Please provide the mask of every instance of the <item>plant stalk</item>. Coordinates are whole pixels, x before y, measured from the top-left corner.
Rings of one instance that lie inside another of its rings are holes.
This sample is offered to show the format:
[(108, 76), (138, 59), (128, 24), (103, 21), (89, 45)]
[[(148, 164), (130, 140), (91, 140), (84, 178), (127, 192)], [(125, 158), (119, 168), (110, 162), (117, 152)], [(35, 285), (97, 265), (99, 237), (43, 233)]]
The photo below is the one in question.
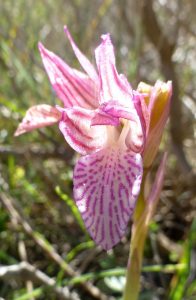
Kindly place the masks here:
[(123, 300), (137, 300), (139, 295), (140, 285), (140, 277), (142, 265), (144, 247), (147, 234), (147, 229), (144, 223), (144, 228), (141, 223), (140, 226), (136, 228), (131, 240), (130, 253), (128, 263), (126, 279), (126, 283), (124, 293)]
[(147, 216), (145, 208), (146, 208), (145, 198), (144, 193), (144, 189), (146, 181), (147, 173), (145, 173), (143, 177), (140, 194), (136, 206), (133, 221), (131, 241), (130, 244), (130, 252), (128, 262), (126, 277), (126, 281), (124, 293), (123, 300), (137, 300), (139, 295), (140, 285), (140, 277), (143, 257), (144, 247), (147, 235), (148, 227), (146, 220)]

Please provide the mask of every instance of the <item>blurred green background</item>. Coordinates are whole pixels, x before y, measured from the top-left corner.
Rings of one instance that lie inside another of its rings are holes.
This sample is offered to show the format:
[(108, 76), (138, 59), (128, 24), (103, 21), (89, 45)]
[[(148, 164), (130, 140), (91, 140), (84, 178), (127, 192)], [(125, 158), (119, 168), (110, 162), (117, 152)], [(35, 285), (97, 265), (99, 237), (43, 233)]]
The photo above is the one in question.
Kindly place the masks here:
[[(63, 30), (63, 25), (67, 25), (80, 49), (94, 62), (94, 49), (99, 44), (101, 34), (110, 32), (115, 48), (118, 71), (128, 76), (134, 89), (141, 80), (153, 84), (158, 79), (173, 81), (174, 90), (170, 120), (160, 149), (169, 151), (167, 172), (158, 210), (151, 225), (144, 258), (144, 270), (141, 281), (142, 285), (140, 300), (149, 299), (190, 300), (196, 299), (196, 269), (195, 265), (196, 245), (196, 227), (194, 219), (196, 215), (195, 182), (195, 140), (196, 92), (195, 88), (196, 72), (196, 2), (192, 0), (144, 0), (140, 1), (128, 0), (97, 0), (93, 1), (81, 0), (16, 0), (0, 1), (0, 299), (22, 300), (27, 299), (62, 299), (54, 289), (40, 282), (36, 283), (24, 275), (6, 278), (1, 274), (1, 266), (14, 265), (26, 261), (56, 281), (56, 286), (63, 287), (67, 285), (77, 292), (81, 299), (104, 299), (104, 294), (120, 300), (124, 281), (124, 272), (128, 257), (130, 234), (130, 225), (126, 236), (121, 243), (108, 253), (95, 246), (88, 236), (72, 199), (72, 170), (77, 157), (64, 140), (56, 125), (14, 138), (13, 134), (28, 107), (36, 104), (45, 103), (53, 105), (60, 104), (50, 85), (42, 64), (37, 45), (39, 40), (49, 49), (60, 56), (73, 67), (80, 68)], [(92, 284), (98, 288), (101, 294), (97, 296), (81, 282), (91, 278)], [(70, 282), (70, 277), (76, 277), (74, 270), (83, 275), (78, 277), (76, 282)], [(152, 173), (156, 170), (160, 160), (161, 154), (156, 159)]]

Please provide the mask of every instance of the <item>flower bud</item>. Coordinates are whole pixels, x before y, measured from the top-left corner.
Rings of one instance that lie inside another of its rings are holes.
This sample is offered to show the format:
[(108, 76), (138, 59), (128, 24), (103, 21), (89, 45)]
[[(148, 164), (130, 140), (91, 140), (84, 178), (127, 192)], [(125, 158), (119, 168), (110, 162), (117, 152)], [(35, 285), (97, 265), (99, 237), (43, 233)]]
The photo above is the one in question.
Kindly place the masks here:
[(147, 129), (146, 144), (143, 153), (143, 159), (144, 167), (147, 168), (151, 166), (156, 155), (160, 144), (163, 131), (169, 115), (170, 106), (170, 102), (172, 91), (172, 84), (170, 80), (166, 83), (161, 81), (157, 81), (153, 87), (145, 83), (141, 82), (138, 86), (137, 90), (144, 95), (145, 104), (146, 103), (149, 116), (149, 125)]

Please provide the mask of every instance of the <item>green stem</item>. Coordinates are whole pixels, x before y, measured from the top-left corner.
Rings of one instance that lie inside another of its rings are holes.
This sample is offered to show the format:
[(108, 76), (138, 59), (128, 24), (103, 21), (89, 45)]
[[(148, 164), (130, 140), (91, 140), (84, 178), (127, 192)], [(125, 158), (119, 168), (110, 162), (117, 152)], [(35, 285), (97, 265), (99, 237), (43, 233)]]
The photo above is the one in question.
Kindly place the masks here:
[[(141, 227), (139, 225), (139, 228), (137, 228), (132, 236), (131, 243), (130, 253), (128, 263), (126, 278), (126, 283), (124, 293), (123, 300), (137, 300), (138, 298), (140, 287), (140, 276), (142, 265), (143, 254), (145, 242), (147, 234), (147, 229), (146, 231), (144, 226), (142, 233), (141, 231)], [(140, 234), (139, 239), (137, 235), (137, 234)]]
[(143, 177), (140, 194), (137, 202), (133, 219), (132, 235), (131, 239), (130, 248), (130, 252), (127, 269), (126, 278), (126, 283), (123, 298), (123, 300), (137, 300), (139, 295), (140, 285), (140, 277), (142, 265), (144, 247), (146, 239), (148, 227), (146, 220), (147, 216), (145, 212), (146, 204), (144, 198), (145, 187), (147, 172), (145, 172)]

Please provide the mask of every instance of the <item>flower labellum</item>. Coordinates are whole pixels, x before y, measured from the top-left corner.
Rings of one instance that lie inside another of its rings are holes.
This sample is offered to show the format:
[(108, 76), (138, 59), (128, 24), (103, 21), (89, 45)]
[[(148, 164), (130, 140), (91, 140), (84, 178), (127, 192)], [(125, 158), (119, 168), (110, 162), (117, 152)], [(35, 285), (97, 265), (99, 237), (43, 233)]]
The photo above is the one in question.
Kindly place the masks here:
[(127, 223), (132, 215), (139, 192), (142, 179), (143, 170), (142, 153), (146, 151), (145, 145), (148, 141), (147, 132), (156, 128), (158, 122), (152, 126), (148, 116), (154, 114), (153, 110), (155, 99), (160, 92), (161, 87), (155, 85), (155, 90), (150, 97), (151, 106), (145, 103), (145, 96), (143, 92), (133, 91), (125, 76), (116, 71), (114, 49), (109, 34), (103, 34), (101, 44), (95, 49), (96, 69), (77, 47), (66, 26), (65, 31), (74, 52), (82, 67), (84, 72), (73, 69), (59, 57), (48, 50), (39, 42), (39, 48), (45, 68), (52, 86), (58, 97), (62, 101), (63, 107), (56, 106), (55, 108), (45, 104), (30, 108), (16, 131), (15, 136), (40, 127), (51, 125), (57, 122), (60, 130), (68, 144), (82, 156), (75, 165), (73, 178), (74, 186), (74, 198), (89, 233), (97, 244), (108, 250), (118, 243), (126, 231)]

